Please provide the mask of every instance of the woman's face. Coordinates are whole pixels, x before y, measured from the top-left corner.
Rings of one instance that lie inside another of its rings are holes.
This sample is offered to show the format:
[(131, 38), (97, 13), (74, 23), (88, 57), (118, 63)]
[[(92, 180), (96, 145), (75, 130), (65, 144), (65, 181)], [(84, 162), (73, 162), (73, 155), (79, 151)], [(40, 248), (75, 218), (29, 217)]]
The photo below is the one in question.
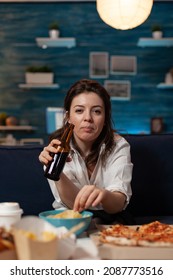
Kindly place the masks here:
[(71, 104), (69, 115), (69, 120), (68, 118), (69, 123), (73, 123), (75, 125), (74, 130), (74, 135), (75, 139), (78, 144), (79, 144), (81, 140), (83, 142), (92, 144), (97, 138), (100, 134), (103, 128), (105, 121), (105, 109), (103, 101), (96, 93), (92, 92), (84, 92), (74, 97)]

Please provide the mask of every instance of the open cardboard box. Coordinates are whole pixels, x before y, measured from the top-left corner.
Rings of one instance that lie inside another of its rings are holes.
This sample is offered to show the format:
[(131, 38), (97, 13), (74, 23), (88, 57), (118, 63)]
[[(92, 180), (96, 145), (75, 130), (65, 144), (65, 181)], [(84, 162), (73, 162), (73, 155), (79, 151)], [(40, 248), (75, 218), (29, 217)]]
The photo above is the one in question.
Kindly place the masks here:
[[(57, 228), (53, 226), (47, 222), (35, 216), (27, 216), (20, 219), (22, 220), (15, 225), (12, 230), (14, 235), (15, 244), (16, 248), (17, 258), (21, 260), (49, 260), (62, 259), (66, 259), (70, 258), (73, 254), (75, 250), (76, 246), (76, 240), (74, 235), (69, 235), (71, 236), (63, 239), (63, 235), (68, 231), (65, 227), (61, 227)], [(43, 241), (40, 235), (44, 232), (54, 233), (56, 237), (48, 241)], [(32, 239), (31, 237), (23, 233), (25, 232), (33, 234), (38, 238)]]

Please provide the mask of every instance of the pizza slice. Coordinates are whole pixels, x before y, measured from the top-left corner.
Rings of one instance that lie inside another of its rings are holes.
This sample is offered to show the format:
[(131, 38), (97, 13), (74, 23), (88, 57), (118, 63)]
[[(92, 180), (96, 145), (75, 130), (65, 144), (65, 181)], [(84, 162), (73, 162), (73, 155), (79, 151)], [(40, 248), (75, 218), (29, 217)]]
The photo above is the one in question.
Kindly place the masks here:
[(108, 243), (118, 245), (130, 246), (134, 246), (137, 245), (137, 241), (135, 237), (136, 233), (137, 233), (136, 230), (127, 226), (119, 224), (115, 225), (114, 225), (103, 230), (102, 231), (100, 237), (100, 241), (104, 243)]
[(158, 221), (155, 221), (153, 222), (139, 226), (138, 229), (138, 233), (142, 234), (140, 235), (153, 234), (159, 234), (164, 232), (166, 233), (173, 232), (173, 227), (170, 225), (163, 223), (162, 223)]
[(173, 246), (173, 226), (163, 223), (162, 223), (158, 221), (155, 221), (148, 224), (141, 225), (138, 229), (138, 245), (140, 246), (159, 247), (169, 247)]

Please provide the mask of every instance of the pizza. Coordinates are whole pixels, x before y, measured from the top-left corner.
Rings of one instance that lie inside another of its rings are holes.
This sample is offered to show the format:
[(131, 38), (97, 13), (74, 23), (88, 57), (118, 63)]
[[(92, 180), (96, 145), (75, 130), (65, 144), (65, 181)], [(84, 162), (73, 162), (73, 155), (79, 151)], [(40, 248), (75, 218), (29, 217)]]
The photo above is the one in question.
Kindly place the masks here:
[(120, 224), (113, 225), (109, 227), (104, 229), (100, 232), (99, 239), (101, 243), (116, 244), (114, 245), (125, 246), (131, 246), (164, 247), (173, 247), (173, 226), (159, 222), (160, 221), (155, 221), (150, 223), (135, 227), (131, 227)]

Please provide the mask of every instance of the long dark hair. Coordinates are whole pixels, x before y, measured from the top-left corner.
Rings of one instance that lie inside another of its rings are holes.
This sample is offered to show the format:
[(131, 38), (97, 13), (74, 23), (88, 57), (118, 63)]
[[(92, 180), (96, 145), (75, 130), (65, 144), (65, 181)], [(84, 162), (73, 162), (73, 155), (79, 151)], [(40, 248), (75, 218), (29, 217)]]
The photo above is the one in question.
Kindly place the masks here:
[[(90, 153), (85, 160), (86, 164), (88, 167), (96, 163), (100, 149), (103, 143), (105, 144), (105, 149), (103, 152), (102, 157), (103, 163), (110, 152), (111, 152), (115, 144), (114, 137), (114, 131), (112, 125), (111, 106), (110, 97), (108, 93), (104, 87), (96, 81), (92, 80), (84, 79), (82, 79), (73, 84), (68, 91), (64, 101), (64, 109), (66, 112), (70, 112), (71, 104), (74, 97), (82, 93), (91, 92), (93, 92), (97, 94), (102, 100), (104, 104), (105, 110), (105, 124), (100, 134), (93, 144), (92, 148)], [(50, 141), (54, 138), (60, 138), (64, 130), (68, 125), (68, 124), (65, 118), (64, 120), (63, 127), (57, 130), (53, 133), (50, 136)], [(75, 141), (74, 138), (72, 139), (74, 147), (78, 150), (79, 150)]]

